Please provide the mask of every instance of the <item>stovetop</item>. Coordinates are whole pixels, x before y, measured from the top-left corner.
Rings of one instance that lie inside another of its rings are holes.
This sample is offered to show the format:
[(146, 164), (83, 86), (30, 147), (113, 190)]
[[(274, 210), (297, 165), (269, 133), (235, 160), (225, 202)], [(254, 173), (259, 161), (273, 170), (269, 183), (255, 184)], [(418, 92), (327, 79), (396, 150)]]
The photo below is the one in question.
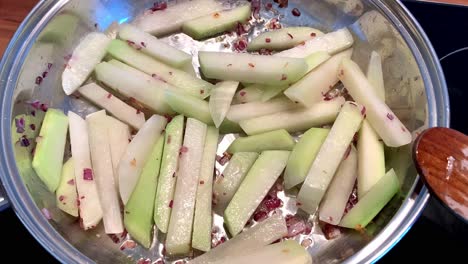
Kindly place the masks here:
[[(468, 85), (465, 86), (468, 66), (468, 15), (468, 7), (445, 5), (406, 0), (405, 4), (422, 26), (432, 43), (439, 57), (445, 74), (449, 90), (451, 109), (451, 127), (468, 134), (468, 124), (465, 120), (464, 114), (468, 107), (465, 101), (468, 97)], [(468, 225), (455, 218), (443, 207), (436, 201), (431, 199), (422, 216), (396, 246), (378, 262), (383, 263), (404, 263), (417, 261), (419, 263), (441, 261), (451, 263), (467, 257), (468, 241)], [(4, 252), (9, 249), (20, 247), (23, 254), (15, 257), (22, 262), (56, 263), (57, 261), (31, 236), (10, 208), (0, 213), (0, 229), (3, 239), (0, 240), (0, 247)]]

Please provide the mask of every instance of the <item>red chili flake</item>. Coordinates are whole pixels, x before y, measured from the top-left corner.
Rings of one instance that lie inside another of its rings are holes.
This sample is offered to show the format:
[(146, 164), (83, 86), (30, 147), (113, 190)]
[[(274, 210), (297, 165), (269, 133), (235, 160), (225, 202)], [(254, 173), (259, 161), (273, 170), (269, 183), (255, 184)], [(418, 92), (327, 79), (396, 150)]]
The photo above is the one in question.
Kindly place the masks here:
[(365, 116), (366, 112), (366, 107), (364, 106), (362, 106), (361, 113), (361, 115)]
[(296, 8), (292, 9), (292, 14), (297, 17), (299, 17), (301, 14), (300, 10)]
[(227, 65), (227, 67), (231, 67), (233, 65), (231, 63)]
[(239, 22), (237, 22), (236, 26), (236, 30), (235, 30), (237, 35), (240, 36), (248, 32), (245, 28), (243, 24)]
[(286, 74), (282, 74), (281, 78), (282, 82), (283, 80), (287, 80), (287, 75)]
[(49, 72), (45, 71), (42, 73), (42, 78), (46, 78), (48, 73)]
[(37, 76), (35, 82), (35, 84), (40, 85), (42, 82), (43, 78), (41, 76)]
[(254, 221), (258, 222), (265, 219), (268, 215), (267, 212), (263, 211), (259, 211), (257, 212), (253, 215), (253, 217)]
[(313, 32), (309, 35), (312, 37), (316, 37), (316, 33)]
[(69, 179), (71, 180), (67, 181), (67, 184), (72, 185), (76, 184), (75, 183), (75, 180), (73, 179)]
[(47, 104), (42, 103), (41, 105), (40, 103), (40, 109), (44, 112), (45, 112), (49, 109), (48, 108)]
[(79, 208), (80, 206), (80, 200), (78, 199), (76, 199), (76, 203)]
[(50, 211), (46, 208), (42, 208), (41, 211), (46, 218), (46, 219), (51, 220), (52, 218)]
[(107, 97), (109, 100), (112, 96), (112, 94), (110, 93), (109, 94), (108, 92)]
[(302, 206), (302, 203), (298, 201), (296, 202), (296, 206), (299, 206), (297, 207)]
[(233, 45), (234, 50), (238, 52), (244, 51), (247, 47), (247, 42), (245, 38), (239, 38)]
[(275, 0), (274, 2), (278, 3), (280, 8), (284, 8), (288, 7), (288, 0)]
[(23, 117), (19, 118), (15, 118), (15, 122), (16, 130), (17, 133), (24, 133), (25, 131), (25, 121)]
[(200, 180), (199, 184), (202, 185), (205, 183), (204, 180)]
[(162, 81), (166, 83), (168, 82), (166, 81), (162, 78), (156, 74), (152, 74), (151, 76), (155, 79)]
[(204, 94), (205, 92), (202, 88), (200, 91), (200, 94)]
[(137, 109), (136, 112), (137, 115), (141, 113), (140, 109)]
[(59, 199), (60, 203), (61, 202), (65, 199), (65, 196), (64, 195), (60, 195), (58, 199)]
[(180, 151), (179, 149), (179, 153), (187, 153), (188, 151), (188, 147), (184, 146), (181, 146)]
[(168, 135), (167, 138), (167, 144), (170, 144), (171, 142), (171, 135)]
[(168, 208), (173, 208), (173, 200), (170, 201), (168, 206), (170, 207)]
[(394, 117), (391, 113), (387, 113), (387, 118), (390, 120), (394, 120)]
[(325, 223), (322, 227), (322, 231), (327, 239), (329, 240), (337, 238), (341, 233), (341, 229), (337, 226), (332, 225), (327, 223)]
[(342, 76), (344, 76), (344, 72), (343, 69), (341, 69), (340, 74)]
[(220, 17), (220, 14), (217, 12), (216, 11), (213, 15), (214, 18), (216, 19)]
[(271, 41), (271, 39), (270, 38), (266, 38), (265, 41), (266, 43), (270, 43)]
[(86, 180), (90, 181), (93, 180), (93, 173), (92, 169), (88, 168), (84, 168), (83, 173), (83, 179)]
[(167, 3), (165, 2), (156, 2), (158, 3), (154, 3), (152, 8), (149, 9), (154, 12), (156, 11), (165, 10), (167, 7)]
[(146, 43), (144, 42), (140, 42), (140, 44), (141, 46), (146, 47)]
[(137, 162), (135, 158), (134, 158), (130, 161), (130, 164), (132, 167), (136, 167), (136, 164)]
[(294, 39), (293, 35), (289, 33), (286, 34), (292, 39)]
[(36, 127), (35, 124), (30, 124), (30, 126), (28, 126), (32, 129), (31, 130), (35, 131)]
[(137, 264), (151, 264), (151, 259), (147, 258), (146, 259), (140, 258), (137, 262)]
[(52, 68), (53, 64), (52, 63), (48, 63), (47, 65), (47, 69), (50, 70)]
[(80, 198), (81, 200), (85, 199), (85, 196), (81, 196)]
[(23, 147), (28, 147), (30, 144), (29, 138), (28, 140), (24, 134), (20, 139), (20, 145)]
[(31, 115), (35, 117), (36, 115), (36, 113), (34, 109), (32, 112), (31, 110)]
[(244, 91), (240, 91), (239, 95), (241, 96), (245, 96), (246, 94), (246, 92)]
[(165, 114), (164, 116), (169, 124), (170, 121), (171, 122), (173, 117), (169, 115)]
[(259, 50), (259, 54), (262, 55), (272, 55), (272, 50), (263, 48)]
[(172, 176), (174, 179), (176, 176), (176, 172), (174, 172)]
[(173, 73), (172, 71), (171, 71), (169, 71), (169, 75), (171, 75), (172, 77)]
[(404, 132), (406, 132), (406, 130), (404, 126), (401, 126), (401, 130)]
[(248, 63), (248, 66), (252, 68), (254, 68), (256, 66), (252, 63)]

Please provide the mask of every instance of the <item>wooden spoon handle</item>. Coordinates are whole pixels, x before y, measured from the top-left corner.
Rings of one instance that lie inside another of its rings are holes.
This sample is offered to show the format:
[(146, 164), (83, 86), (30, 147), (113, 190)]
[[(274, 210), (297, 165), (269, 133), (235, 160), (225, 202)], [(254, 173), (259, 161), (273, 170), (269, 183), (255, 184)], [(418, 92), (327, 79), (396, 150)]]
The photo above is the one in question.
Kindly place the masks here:
[(431, 192), (459, 216), (466, 221), (468, 221), (468, 137), (460, 132), (447, 128), (436, 127), (426, 130), (417, 138), (414, 145), (413, 158), (420, 174)]

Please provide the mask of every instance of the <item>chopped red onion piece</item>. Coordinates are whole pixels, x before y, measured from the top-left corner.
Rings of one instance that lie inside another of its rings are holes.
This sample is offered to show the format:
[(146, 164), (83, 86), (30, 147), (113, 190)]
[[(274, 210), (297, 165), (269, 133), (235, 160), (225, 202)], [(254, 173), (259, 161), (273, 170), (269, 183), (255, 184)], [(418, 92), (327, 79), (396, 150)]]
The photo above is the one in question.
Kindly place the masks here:
[(88, 168), (85, 168), (83, 171), (83, 179), (86, 180), (90, 181), (93, 180), (93, 173), (92, 169)]
[(35, 80), (35, 84), (40, 85), (42, 82), (43, 78), (41, 76), (37, 76)]
[(165, 2), (158, 2), (154, 3), (152, 8), (149, 9), (154, 12), (157, 11), (165, 10), (167, 7), (167, 3)]
[(391, 113), (387, 113), (387, 118), (390, 120), (394, 120), (394, 117)]
[(337, 238), (341, 233), (341, 231), (340, 227), (328, 224), (329, 223), (325, 223), (322, 227), (322, 231), (327, 239), (329, 240)]
[(20, 145), (23, 147), (28, 147), (30, 144), (30, 142), (28, 138), (25, 135), (21, 137), (20, 140)]
[(295, 16), (299, 17), (301, 14), (300, 10), (296, 8), (292, 9), (292, 14)]
[(16, 130), (17, 133), (24, 133), (25, 131), (25, 121), (23, 117), (19, 118), (15, 118), (15, 122)]

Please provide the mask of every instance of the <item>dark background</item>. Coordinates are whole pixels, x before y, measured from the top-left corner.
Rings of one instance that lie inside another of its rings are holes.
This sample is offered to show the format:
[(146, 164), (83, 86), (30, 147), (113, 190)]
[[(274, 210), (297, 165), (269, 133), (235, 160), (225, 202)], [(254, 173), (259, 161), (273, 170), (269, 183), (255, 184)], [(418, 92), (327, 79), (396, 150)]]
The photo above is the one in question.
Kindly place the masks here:
[[(452, 216), (449, 212), (436, 201), (431, 199), (426, 209), (420, 218), (396, 246), (378, 262), (387, 263), (434, 262), (439, 261), (446, 263), (458, 262), (467, 263), (468, 251), (468, 226)], [(419, 22), (427, 34), (440, 59), (454, 51), (468, 46), (468, 7), (424, 3), (412, 1), (403, 1)], [(35, 240), (24, 227), (11, 209), (0, 212), (0, 231), (2, 235), (0, 242), (0, 248), (4, 256), (12, 254), (14, 250), (20, 249), (21, 255), (15, 255), (16, 259), (22, 262), (56, 263), (57, 261), (44, 249)], [(452, 127), (468, 134), (468, 124), (464, 115), (467, 108), (464, 100), (468, 99), (468, 92), (465, 87), (468, 65), (468, 51), (462, 51), (442, 60), (442, 64), (448, 84), (450, 95)]]

